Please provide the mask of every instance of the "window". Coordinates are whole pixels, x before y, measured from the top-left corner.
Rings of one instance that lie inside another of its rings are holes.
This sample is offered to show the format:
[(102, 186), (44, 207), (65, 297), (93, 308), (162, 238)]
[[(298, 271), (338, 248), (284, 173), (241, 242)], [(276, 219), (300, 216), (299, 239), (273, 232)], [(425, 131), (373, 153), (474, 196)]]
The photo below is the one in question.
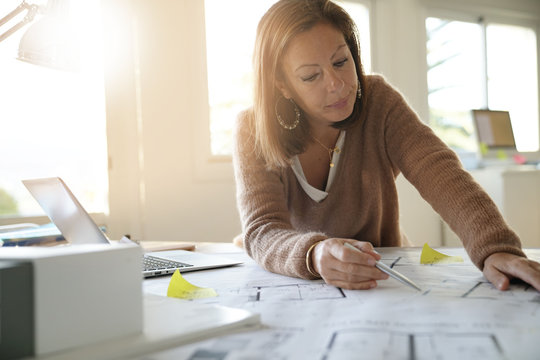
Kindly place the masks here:
[[(84, 13), (76, 22), (77, 26), (71, 30), (80, 40), (80, 71), (74, 72), (57, 70), (16, 60), (20, 40), (32, 23), (19, 30), (0, 44), (0, 66), (2, 77), (0, 84), (0, 153), (0, 168), (2, 172), (0, 179), (0, 216), (9, 218), (44, 214), (21, 183), (22, 179), (30, 178), (60, 176), (68, 183), (87, 210), (91, 212), (108, 212), (107, 189), (107, 165), (104, 85), (101, 54), (99, 2), (81, 2), (75, 1), (70, 3), (73, 14)], [(20, 4), (21, 0), (2, 0), (0, 4), (0, 17), (5, 16)], [(23, 18), (24, 12), (21, 17), (12, 20), (0, 29), (1, 34)], [(40, 20), (37, 16), (34, 23)]]
[[(276, 0), (232, 0), (228, 1), (218, 0), (205, 0), (206, 37), (210, 118), (209, 130), (211, 155), (230, 155), (232, 150), (232, 128), (238, 113), (249, 107), (252, 101), (252, 55), (256, 32), (256, 28), (260, 19)], [(339, 1), (355, 20), (359, 29), (363, 64), (366, 72), (370, 72), (371, 66), (369, 8), (364, 4), (357, 1)], [(243, 16), (235, 16), (240, 8)]]
[(536, 151), (540, 148), (538, 136), (539, 132), (537, 68), (537, 40), (535, 31), (531, 28), (499, 24), (490, 24), (487, 28), (487, 45), (488, 107), (492, 109), (508, 109), (511, 114), (513, 129), (517, 143), (518, 150), (525, 151)]
[(518, 151), (535, 151), (539, 150), (538, 127), (537, 38), (533, 27), (510, 25), (484, 21), (470, 22), (429, 16), (426, 20), (428, 79), (428, 100), (430, 111), (430, 125), (450, 146), (459, 151), (476, 151), (477, 147), (471, 115), (471, 109), (488, 108), (492, 110), (506, 110), (510, 111)]

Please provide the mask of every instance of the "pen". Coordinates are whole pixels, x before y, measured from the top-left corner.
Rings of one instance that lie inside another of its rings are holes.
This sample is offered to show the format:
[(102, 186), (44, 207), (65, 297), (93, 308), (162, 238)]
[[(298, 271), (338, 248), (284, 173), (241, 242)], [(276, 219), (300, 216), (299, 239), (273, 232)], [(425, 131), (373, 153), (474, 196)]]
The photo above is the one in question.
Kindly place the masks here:
[[(409, 286), (419, 291), (422, 291), (420, 287), (418, 286), (412, 281), (403, 275), (389, 267), (385, 264), (379, 261), (376, 261), (375, 267), (397, 280), (404, 284)], [(346, 243), (343, 245), (354, 250), (362, 252), (361, 251), (361, 250), (355, 247), (349, 243)]]

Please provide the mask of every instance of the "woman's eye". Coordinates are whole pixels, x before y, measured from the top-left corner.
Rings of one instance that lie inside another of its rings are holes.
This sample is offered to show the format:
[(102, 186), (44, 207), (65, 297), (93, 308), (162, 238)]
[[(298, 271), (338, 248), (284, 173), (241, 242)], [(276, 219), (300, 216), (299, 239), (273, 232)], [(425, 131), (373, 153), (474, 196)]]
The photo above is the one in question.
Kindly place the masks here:
[(313, 81), (317, 78), (318, 74), (319, 73), (317, 73), (307, 76), (300, 78), (305, 82), (309, 82)]
[(343, 67), (348, 60), (348, 58), (344, 58), (346, 59), (343, 59), (335, 63), (334, 62), (334, 66), (339, 67)]

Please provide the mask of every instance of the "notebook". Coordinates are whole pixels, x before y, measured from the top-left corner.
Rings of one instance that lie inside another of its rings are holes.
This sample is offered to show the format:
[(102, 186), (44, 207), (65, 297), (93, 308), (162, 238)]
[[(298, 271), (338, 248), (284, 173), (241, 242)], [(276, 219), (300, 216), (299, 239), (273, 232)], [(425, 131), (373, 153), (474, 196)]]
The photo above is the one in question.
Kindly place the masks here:
[[(24, 180), (23, 183), (64, 237), (72, 244), (110, 243), (109, 239), (98, 227), (62, 179), (58, 177)], [(182, 272), (223, 267), (240, 264), (242, 262), (224, 257), (182, 250), (173, 250), (169, 251), (149, 252), (144, 254), (143, 263), (143, 277), (150, 277), (171, 274), (177, 269)]]

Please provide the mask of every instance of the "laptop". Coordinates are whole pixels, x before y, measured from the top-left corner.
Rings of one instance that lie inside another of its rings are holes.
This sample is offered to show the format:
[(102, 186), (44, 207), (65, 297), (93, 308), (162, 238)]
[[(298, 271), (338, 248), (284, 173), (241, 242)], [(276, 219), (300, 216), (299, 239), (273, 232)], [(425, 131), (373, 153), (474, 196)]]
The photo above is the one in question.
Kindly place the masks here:
[[(73, 244), (109, 244), (110, 242), (106, 235), (101, 231), (61, 178), (60, 177), (24, 180), (23, 183), (67, 241)], [(239, 264), (242, 262), (219, 256), (182, 250), (170, 250), (172, 251), (149, 252), (143, 255), (143, 274), (145, 278), (170, 274), (177, 270), (184, 272), (230, 266)]]
[(508, 111), (504, 111), (481, 109), (473, 109), (472, 114), (473, 122), (478, 144), (478, 159), (481, 166), (500, 165), (511, 165), (515, 164), (514, 158), (521, 155), (517, 149), (512, 126), (512, 122)]

